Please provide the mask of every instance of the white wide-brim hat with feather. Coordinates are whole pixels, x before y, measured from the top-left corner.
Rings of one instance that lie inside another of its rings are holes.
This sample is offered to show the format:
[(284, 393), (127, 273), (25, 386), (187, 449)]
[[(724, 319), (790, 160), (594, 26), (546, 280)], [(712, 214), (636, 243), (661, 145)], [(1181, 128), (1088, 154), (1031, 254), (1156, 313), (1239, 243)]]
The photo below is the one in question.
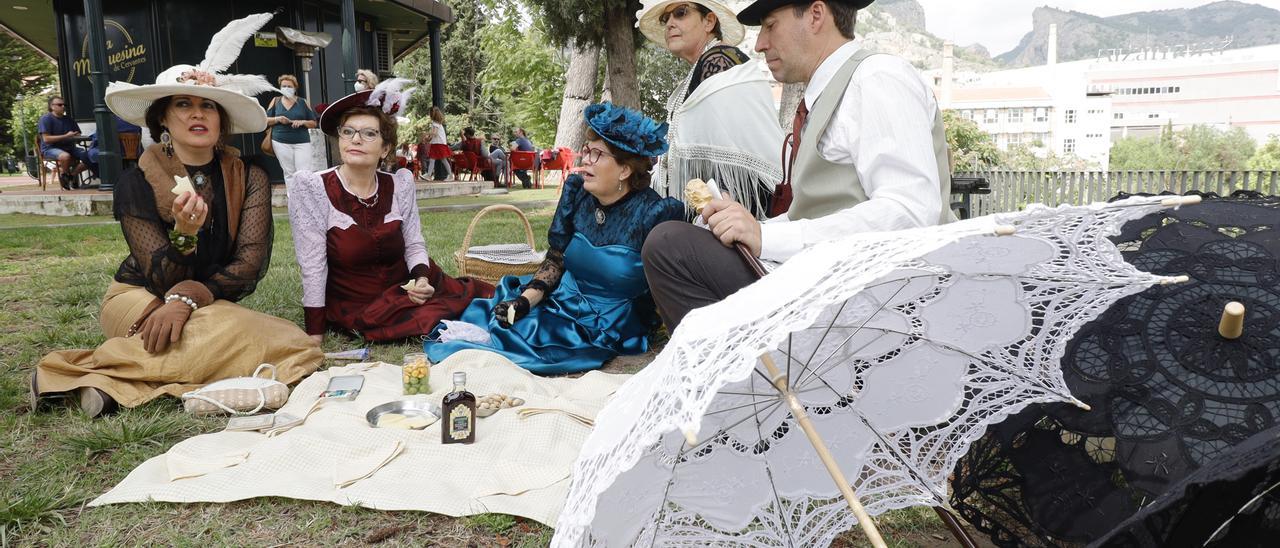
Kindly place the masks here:
[(696, 4), (706, 7), (716, 14), (721, 29), (722, 43), (731, 46), (737, 46), (745, 38), (745, 28), (738, 20), (733, 10), (722, 4), (711, 0), (643, 0), (641, 9), (637, 11), (637, 26), (648, 39), (661, 46), (666, 47), (666, 28), (659, 20), (660, 16), (665, 12), (668, 6), (683, 3)]
[(124, 82), (113, 82), (106, 88), (105, 101), (109, 109), (123, 120), (146, 128), (145, 113), (154, 101), (168, 96), (185, 95), (210, 99), (220, 105), (230, 117), (229, 134), (262, 132), (266, 127), (266, 112), (253, 96), (269, 91), (279, 91), (260, 75), (221, 74), (237, 59), (246, 40), (273, 18), (272, 12), (252, 15), (233, 21), (213, 36), (203, 61), (198, 65), (176, 65), (160, 73), (154, 84), (136, 85)]

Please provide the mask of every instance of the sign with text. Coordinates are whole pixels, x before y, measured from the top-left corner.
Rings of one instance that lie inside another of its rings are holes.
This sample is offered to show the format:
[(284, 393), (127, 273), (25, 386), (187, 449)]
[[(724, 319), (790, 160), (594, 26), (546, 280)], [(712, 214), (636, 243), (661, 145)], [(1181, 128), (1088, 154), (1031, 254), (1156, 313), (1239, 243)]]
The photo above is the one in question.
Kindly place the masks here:
[[(103, 32), (106, 62), (105, 73), (108, 82), (125, 82), (139, 85), (153, 83), (157, 72), (156, 67), (160, 61), (153, 48), (150, 4), (144, 1), (125, 0), (112, 2), (105, 6)], [(86, 19), (82, 13), (67, 13), (61, 17), (62, 29), (59, 63), (63, 65), (64, 90), (70, 95), (68, 110), (79, 121), (90, 121), (93, 115), (92, 54)]]

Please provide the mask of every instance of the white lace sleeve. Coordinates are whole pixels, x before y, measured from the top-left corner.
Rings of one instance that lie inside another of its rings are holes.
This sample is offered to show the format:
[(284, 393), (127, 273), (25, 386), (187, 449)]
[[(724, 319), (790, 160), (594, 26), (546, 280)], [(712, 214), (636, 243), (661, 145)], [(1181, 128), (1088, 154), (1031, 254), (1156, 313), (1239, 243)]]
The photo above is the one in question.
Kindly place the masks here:
[(410, 270), (419, 265), (429, 265), (428, 251), (422, 231), (416, 200), (416, 187), (412, 173), (406, 169), (399, 169), (393, 176), (395, 183), (395, 207), (402, 218), (401, 230), (405, 244), (405, 257), (406, 263)]
[(321, 178), (316, 172), (299, 172), (289, 177), (286, 185), (288, 209), (296, 257), (301, 273), (304, 307), (324, 307), (326, 299), (325, 291), (328, 272), (326, 249), (326, 239), (329, 226), (329, 211), (331, 207)]

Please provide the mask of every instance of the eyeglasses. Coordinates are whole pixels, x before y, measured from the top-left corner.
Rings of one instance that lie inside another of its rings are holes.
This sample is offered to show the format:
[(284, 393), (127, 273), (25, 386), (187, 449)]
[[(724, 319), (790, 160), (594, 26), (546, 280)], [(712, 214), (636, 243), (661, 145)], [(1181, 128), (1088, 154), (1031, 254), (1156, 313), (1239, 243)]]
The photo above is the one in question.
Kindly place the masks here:
[(52, 103), (51, 106), (63, 106), (66, 104), (64, 103)]
[(357, 78), (356, 81), (358, 83), (367, 84), (367, 80), (363, 78)]
[(379, 138), (381, 134), (379, 130), (374, 128), (366, 128), (358, 130), (349, 126), (344, 126), (338, 129), (338, 134), (340, 138), (349, 140), (353, 139), (355, 135), (359, 134), (363, 141), (372, 141)]
[(694, 10), (687, 5), (680, 5), (674, 9), (659, 16), (658, 20), (661, 25), (666, 25), (669, 20), (674, 17), (676, 19), (683, 19)]
[(579, 153), (581, 161), (584, 165), (595, 165), (603, 155), (611, 158), (617, 158), (614, 155), (597, 148), (592, 148), (588, 146), (584, 146)]

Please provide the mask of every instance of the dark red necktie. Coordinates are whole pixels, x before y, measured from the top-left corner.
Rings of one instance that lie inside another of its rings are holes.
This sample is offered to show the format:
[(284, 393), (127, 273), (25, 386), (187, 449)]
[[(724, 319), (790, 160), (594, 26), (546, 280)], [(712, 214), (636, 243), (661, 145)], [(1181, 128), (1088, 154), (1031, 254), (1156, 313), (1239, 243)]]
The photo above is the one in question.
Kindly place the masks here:
[(799, 147), (801, 134), (808, 115), (808, 108), (803, 98), (797, 107), (793, 122), (792, 131), (790, 135), (791, 149), (790, 153), (784, 164), (784, 179), (780, 184), (776, 185), (770, 206), (768, 216), (775, 217), (787, 212), (792, 200), (791, 176)]

